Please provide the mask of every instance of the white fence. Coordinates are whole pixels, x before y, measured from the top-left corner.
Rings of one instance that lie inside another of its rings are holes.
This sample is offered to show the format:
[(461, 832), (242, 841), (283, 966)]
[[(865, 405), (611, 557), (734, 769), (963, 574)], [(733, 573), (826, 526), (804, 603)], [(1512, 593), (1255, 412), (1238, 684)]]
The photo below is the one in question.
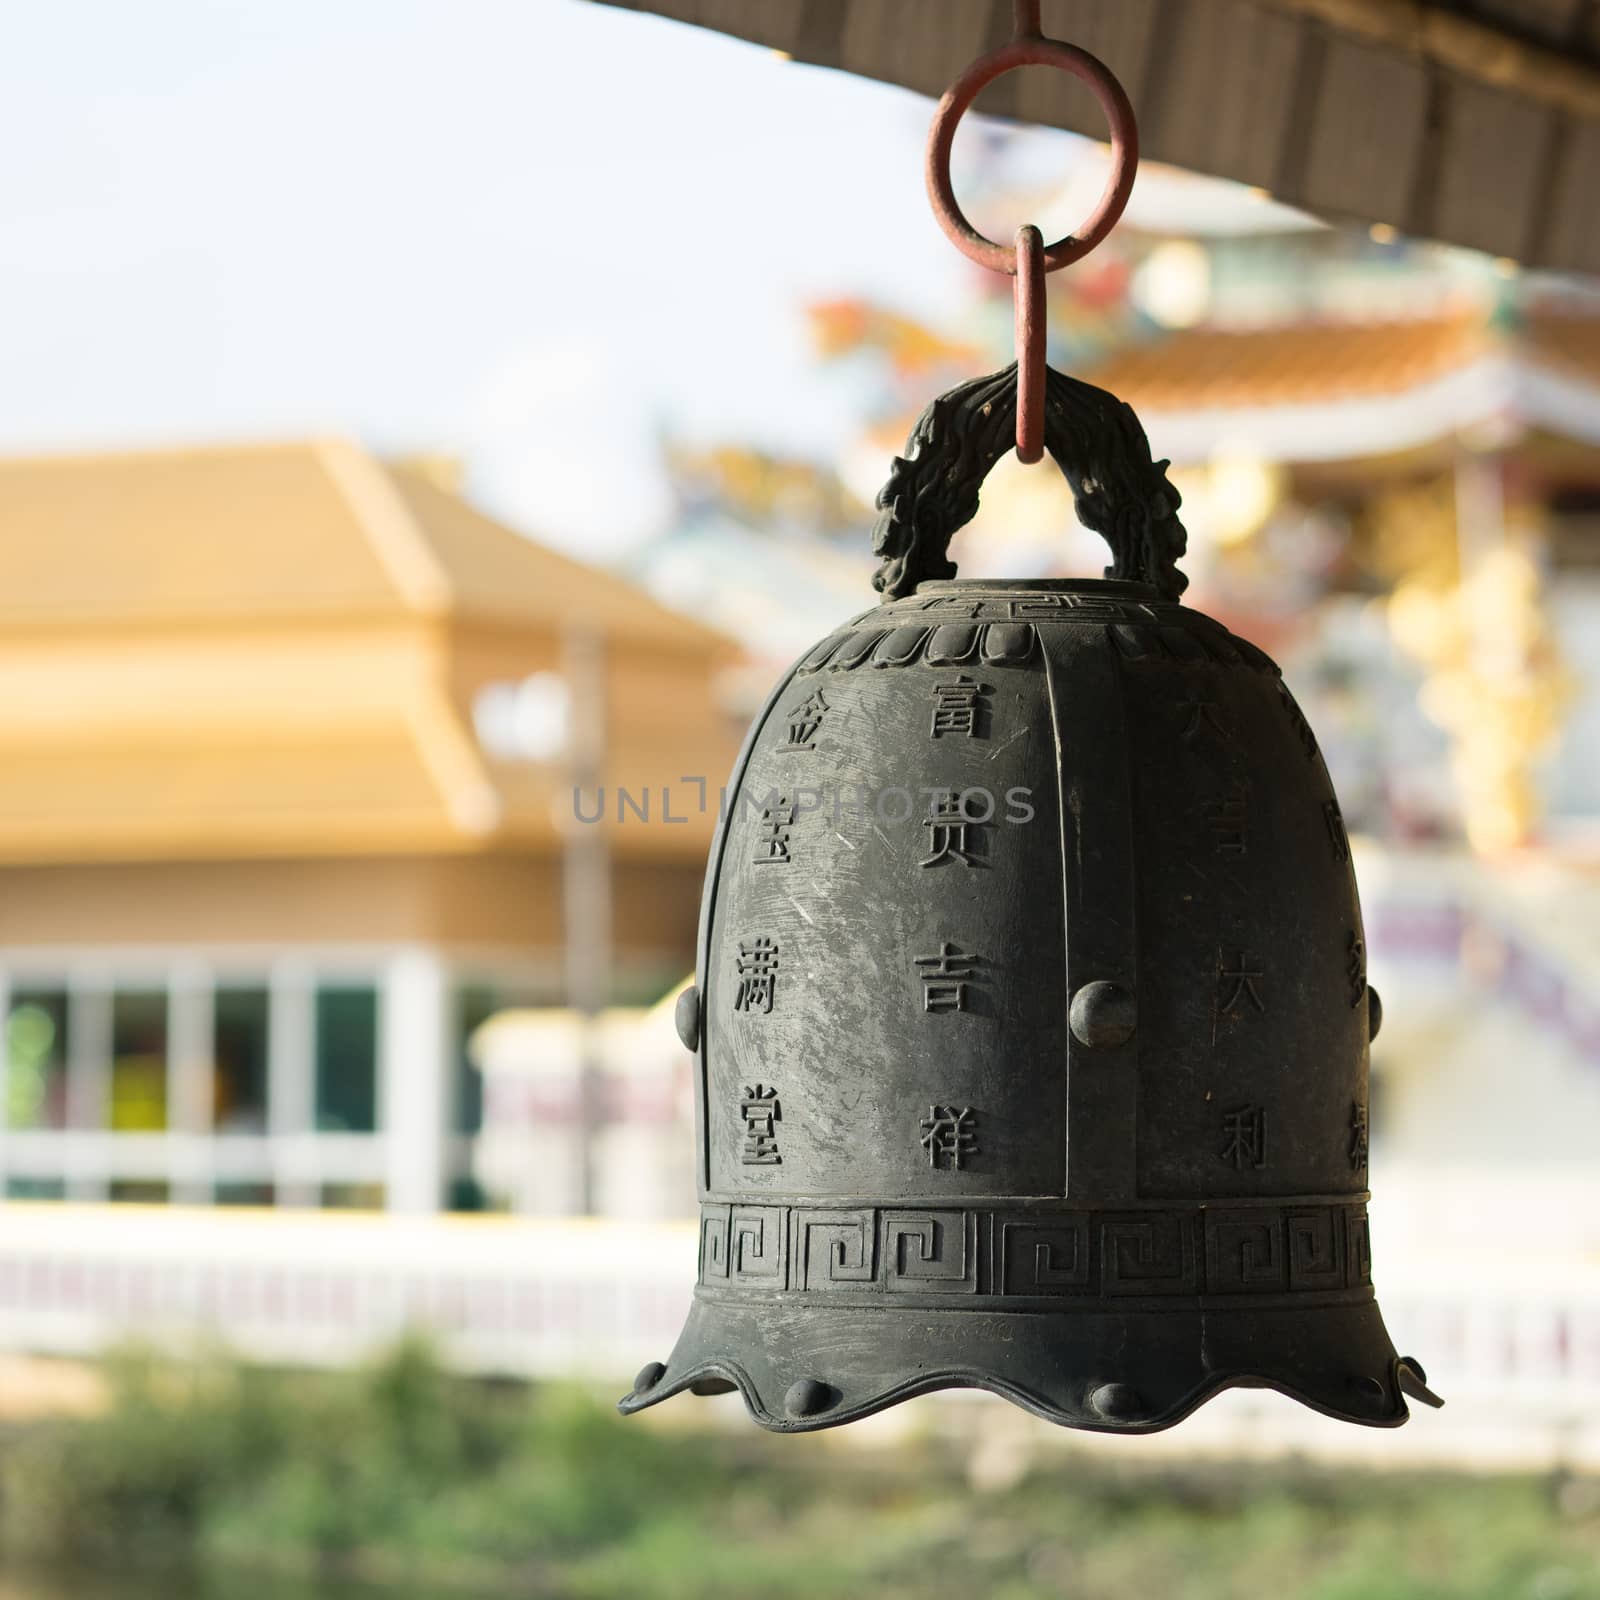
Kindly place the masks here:
[(431, 1331), (454, 1363), (468, 1370), (534, 1376), (583, 1373), (615, 1379), (668, 1352), (687, 1308), (695, 1270), (694, 1226), (475, 1217), (400, 1218), (379, 1214), (11, 1203), (0, 1209), (0, 1349), (87, 1355), (129, 1338), (186, 1347), (210, 1338), (252, 1359), (285, 1364), (338, 1365), (356, 1360), (411, 1328)]
[[(465, 1370), (536, 1377), (587, 1376), (622, 1387), (642, 1364), (669, 1354), (689, 1300), (697, 1247), (693, 1225), (471, 1217), (405, 1218), (374, 1214), (13, 1203), (0, 1208), (0, 1350), (87, 1356), (132, 1337), (182, 1351), (212, 1340), (251, 1359), (293, 1365), (339, 1365), (359, 1359), (409, 1329), (428, 1329), (453, 1363)], [(1435, 1251), (1426, 1259), (1397, 1254), (1378, 1235), (1379, 1296), (1398, 1348), (1421, 1359), (1447, 1404), (1394, 1436), (1332, 1423), (1273, 1395), (1243, 1390), (1223, 1397), (1161, 1440), (1170, 1450), (1301, 1451), (1384, 1459), (1600, 1464), (1600, 1265), (1538, 1260), (1472, 1288), (1482, 1258)]]

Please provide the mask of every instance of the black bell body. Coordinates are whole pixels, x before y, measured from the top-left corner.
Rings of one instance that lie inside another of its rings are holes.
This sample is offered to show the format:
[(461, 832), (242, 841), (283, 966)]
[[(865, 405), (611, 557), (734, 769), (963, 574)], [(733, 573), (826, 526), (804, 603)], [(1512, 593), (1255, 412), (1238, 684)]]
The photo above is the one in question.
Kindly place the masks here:
[(1346, 829), (1312, 733), (1270, 659), (1205, 616), (1130, 582), (929, 582), (824, 641), (777, 687), (742, 755), (708, 877), (701, 941), (699, 1132), (702, 1182), (700, 1276), (688, 1325), (666, 1368), (626, 1409), (717, 1379), (737, 1385), (760, 1422), (783, 1429), (844, 1422), (920, 1392), (957, 1385), (984, 1387), (1068, 1425), (1139, 1430), (1169, 1425), (1221, 1387), (1264, 1383), (1354, 1422), (1403, 1421), (1402, 1374), (1373, 1296), (1366, 1202), (1368, 1036), (1376, 1019)]
[(668, 1361), (647, 1366), (621, 1408), (632, 1412), (682, 1390), (739, 1390), (757, 1421), (779, 1431), (832, 1426), (941, 1387), (978, 1386), (1068, 1426), (1134, 1432), (1160, 1429), (1229, 1385), (1269, 1386), (1348, 1421), (1392, 1426), (1406, 1418), (1405, 1392), (1431, 1401), (1418, 1368), (1397, 1358), (1373, 1296), (1366, 1193), (1369, 1036), (1377, 1024), (1346, 827), (1311, 730), (1267, 656), (1149, 581), (999, 582), (930, 580), (858, 618), (811, 650), (778, 685), (746, 740), (707, 873), (697, 992), (679, 1018), (698, 1059), (700, 1267), (688, 1322)]

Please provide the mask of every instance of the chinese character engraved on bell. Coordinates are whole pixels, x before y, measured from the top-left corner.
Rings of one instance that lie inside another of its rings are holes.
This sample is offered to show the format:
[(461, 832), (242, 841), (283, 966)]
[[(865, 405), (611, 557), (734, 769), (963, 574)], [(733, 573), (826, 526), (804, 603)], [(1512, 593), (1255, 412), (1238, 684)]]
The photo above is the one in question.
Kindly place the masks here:
[(977, 957), (965, 953), (948, 941), (942, 941), (938, 954), (914, 957), (915, 966), (923, 969), (920, 975), (923, 988), (924, 1011), (929, 1013), (966, 1011), (968, 981), (974, 977)]
[(1353, 1101), (1351, 1108), (1348, 1153), (1351, 1168), (1358, 1170), (1367, 1167), (1369, 1147), (1368, 1110), (1365, 1101)]
[(1361, 936), (1353, 930), (1347, 933), (1345, 964), (1345, 975), (1349, 988), (1351, 1009), (1357, 1007), (1366, 994), (1367, 989), (1365, 944)]
[(1217, 1002), (1213, 1012), (1212, 1043), (1216, 1042), (1218, 1028), (1223, 1017), (1248, 1016), (1250, 1009), (1263, 1015), (1267, 1009), (1259, 985), (1264, 983), (1264, 973), (1259, 963), (1249, 959), (1242, 950), (1231, 963), (1219, 950)]
[(1280, 701), (1287, 714), (1294, 732), (1308, 761), (1317, 758), (1318, 748), (1314, 733), (1290, 691), (1280, 680), (1278, 686)]
[(1265, 1109), (1258, 1105), (1246, 1105), (1223, 1113), (1224, 1144), (1220, 1152), (1222, 1160), (1229, 1163), (1237, 1170), (1262, 1168), (1265, 1164), (1266, 1145), (1265, 1126)]
[(769, 936), (755, 937), (750, 945), (740, 942), (735, 964), (740, 979), (734, 1000), (734, 1010), (771, 1012), (773, 1008), (775, 984), (778, 967), (779, 948)]
[(978, 1152), (976, 1133), (976, 1113), (972, 1108), (931, 1104), (929, 1116), (921, 1121), (921, 1144), (928, 1154), (930, 1168), (937, 1169), (942, 1165), (950, 1169), (961, 1170), (964, 1157)]
[(1228, 854), (1241, 856), (1247, 853), (1248, 785), (1241, 780), (1235, 780), (1226, 799), (1212, 803), (1206, 807), (1207, 822), (1212, 834), (1214, 853), (1220, 855)]
[(779, 752), (808, 751), (814, 748), (814, 738), (829, 707), (820, 688), (812, 690), (800, 704), (789, 709), (785, 714), (787, 739), (779, 748)]
[(1350, 859), (1350, 847), (1347, 829), (1338, 800), (1331, 797), (1323, 806), (1323, 814), (1335, 861), (1343, 863)]
[(969, 831), (978, 827), (988, 818), (974, 818), (967, 806), (968, 797), (952, 789), (930, 791), (929, 813), (922, 824), (930, 830), (930, 855), (917, 864), (925, 868), (938, 866), (957, 860), (964, 866), (983, 866), (983, 861), (969, 842)]
[(950, 735), (972, 738), (982, 737), (981, 720), (986, 708), (980, 697), (987, 693), (986, 686), (962, 674), (952, 680), (935, 683), (930, 737), (936, 739)]
[(758, 824), (757, 850), (753, 858), (754, 864), (787, 864), (790, 860), (790, 836), (796, 820), (796, 801), (787, 795), (772, 795), (770, 804), (762, 809)]
[(1194, 742), (1207, 728), (1225, 740), (1228, 736), (1228, 730), (1221, 720), (1215, 702), (1207, 700), (1188, 700), (1179, 703), (1185, 719), (1180, 736), (1184, 741)]
[(781, 1165), (775, 1125), (782, 1118), (777, 1088), (757, 1084), (741, 1086), (740, 1114), (744, 1124), (744, 1140), (741, 1152), (741, 1163), (745, 1165)]

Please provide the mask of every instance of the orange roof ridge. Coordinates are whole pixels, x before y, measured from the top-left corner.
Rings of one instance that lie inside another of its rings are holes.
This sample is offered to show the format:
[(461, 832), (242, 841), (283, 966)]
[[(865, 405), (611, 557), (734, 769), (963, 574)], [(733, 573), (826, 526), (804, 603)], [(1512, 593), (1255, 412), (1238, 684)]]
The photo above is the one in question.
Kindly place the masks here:
[(205, 459), (230, 455), (255, 455), (304, 451), (320, 441), (303, 435), (291, 435), (275, 438), (246, 437), (145, 444), (128, 443), (113, 445), (51, 447), (0, 453), (0, 470), (19, 467), (75, 465), (92, 466), (104, 464)]
[(397, 489), (390, 473), (372, 455), (344, 438), (327, 438), (312, 446), (323, 468), (351, 510), (392, 585), (411, 610), (434, 615), (451, 609), (454, 596), (450, 579), (433, 546)]
[(452, 611), (486, 620), (539, 621), (559, 627), (579, 622), (622, 640), (647, 640), (655, 646), (736, 651), (734, 641), (704, 624), (664, 605), (624, 575), (580, 560), (519, 532), (478, 509), (470, 501), (443, 488), (417, 469), (393, 462), (382, 468), (444, 573), (452, 596)]
[[(1114, 351), (1082, 374), (1142, 410), (1183, 411), (1244, 406), (1268, 406), (1402, 393), (1471, 363), (1490, 351), (1508, 351), (1537, 359), (1547, 353), (1533, 332), (1541, 319), (1531, 316), (1527, 330), (1501, 330), (1482, 314), (1455, 312), (1442, 315), (1382, 321), (1305, 322), (1254, 329), (1196, 328)], [(1600, 362), (1587, 374), (1600, 381)], [(1587, 319), (1599, 330), (1600, 320)]]

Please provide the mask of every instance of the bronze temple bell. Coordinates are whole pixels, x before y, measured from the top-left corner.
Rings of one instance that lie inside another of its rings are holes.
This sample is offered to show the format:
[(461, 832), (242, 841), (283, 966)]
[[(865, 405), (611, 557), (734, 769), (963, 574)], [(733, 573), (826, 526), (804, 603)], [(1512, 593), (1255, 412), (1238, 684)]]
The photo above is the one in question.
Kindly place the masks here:
[[(1122, 211), (1137, 157), (1132, 111), (1103, 65), (1034, 29), (973, 66), (942, 101), (930, 141), (930, 188), (947, 230), (968, 253), (1018, 275), (1019, 364), (933, 401), (879, 498), (877, 605), (815, 646), (778, 684), (745, 740), (707, 872), (696, 981), (679, 1008), (680, 1033), (698, 1058), (700, 1281), (671, 1358), (646, 1366), (619, 1407), (628, 1414), (680, 1392), (741, 1392), (754, 1418), (778, 1432), (831, 1427), (942, 1387), (982, 1387), (1066, 1426), (1125, 1432), (1160, 1430), (1228, 1386), (1268, 1386), (1349, 1422), (1398, 1425), (1411, 1398), (1438, 1405), (1417, 1363), (1397, 1356), (1374, 1299), (1366, 1205), (1369, 1040), (1379, 1027), (1345, 825), (1313, 734), (1271, 659), (1181, 601), (1179, 500), (1129, 406), (1043, 365), (1042, 273), (1091, 249)], [(1117, 162), (1099, 209), (1082, 234), (1046, 248), (1028, 227), (1012, 253), (974, 234), (949, 193), (947, 157), (955, 123), (982, 84), (1011, 67), (1041, 60), (1085, 77), (1110, 112)], [(1080, 520), (1108, 540), (1114, 561), (1100, 580), (960, 581), (945, 551), (975, 511), (982, 477), (1014, 441), (1025, 460), (1047, 449), (1069, 479)]]

